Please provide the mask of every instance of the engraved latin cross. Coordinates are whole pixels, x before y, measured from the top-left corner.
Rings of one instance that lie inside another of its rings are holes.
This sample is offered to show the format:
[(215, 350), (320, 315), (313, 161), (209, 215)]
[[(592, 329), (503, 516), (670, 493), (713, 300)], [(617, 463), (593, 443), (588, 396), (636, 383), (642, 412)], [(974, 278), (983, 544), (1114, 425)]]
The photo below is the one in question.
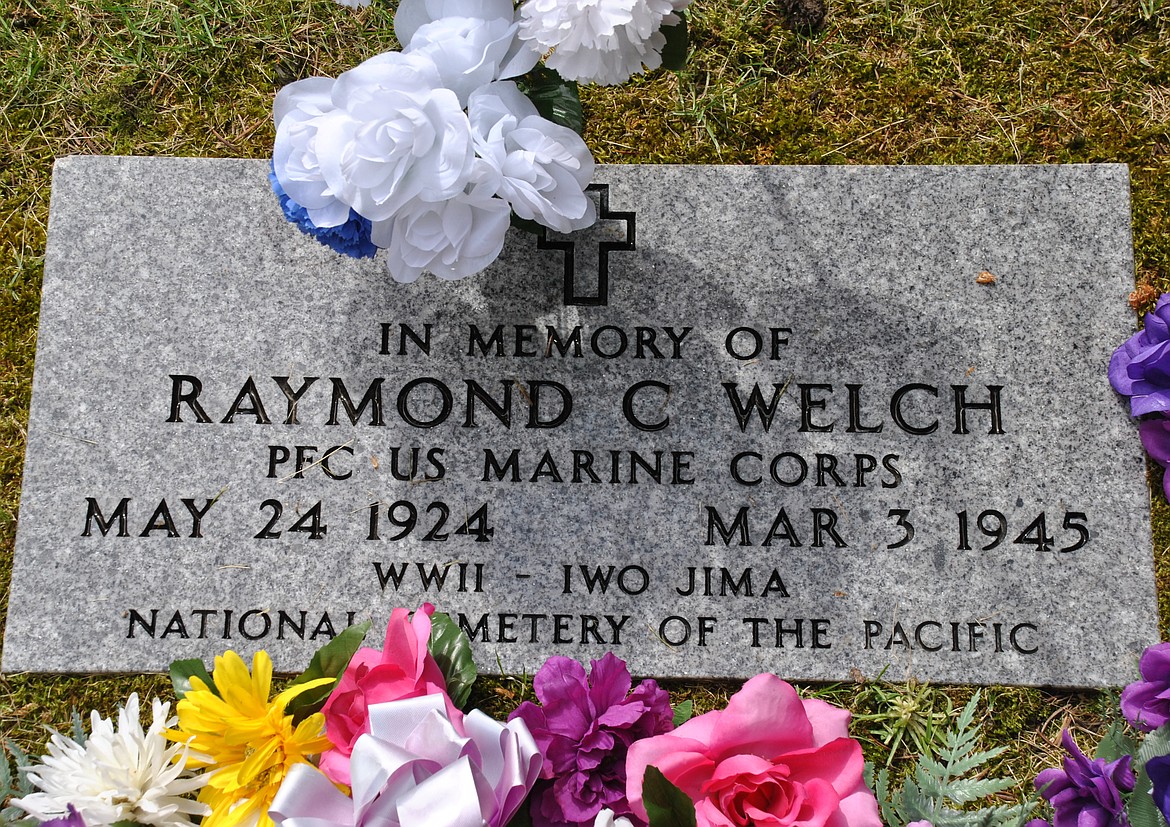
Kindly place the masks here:
[(609, 210), (609, 184), (589, 184), (587, 194), (594, 199), (598, 209), (598, 220), (593, 226), (567, 235), (546, 229), (540, 234), (537, 248), (561, 250), (564, 255), (564, 302), (566, 306), (605, 306), (608, 302), (609, 270), (609, 254), (614, 251), (631, 251), (635, 249), (635, 213)]

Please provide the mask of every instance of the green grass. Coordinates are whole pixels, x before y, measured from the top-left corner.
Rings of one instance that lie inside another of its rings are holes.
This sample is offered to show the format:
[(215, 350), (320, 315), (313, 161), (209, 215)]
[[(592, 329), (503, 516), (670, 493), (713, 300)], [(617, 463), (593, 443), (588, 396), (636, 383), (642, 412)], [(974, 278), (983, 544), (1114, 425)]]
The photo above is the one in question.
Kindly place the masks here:
[[(808, 37), (788, 30), (775, 2), (760, 0), (699, 0), (691, 16), (693, 58), (681, 74), (660, 73), (616, 89), (585, 89), (589, 143), (599, 161), (612, 163), (843, 164), (984, 164), (1126, 162), (1131, 168), (1137, 276), (1150, 289), (1139, 305), (1144, 310), (1170, 285), (1170, 27), (1161, 0), (835, 0), (822, 31)], [(335, 74), (393, 45), (392, 8), (383, 1), (357, 12), (320, 0), (0, 0), (0, 615), (6, 607), (29, 400), (52, 159), (72, 153), (266, 157), (272, 142), (271, 101), (282, 84), (313, 74)], [(992, 772), (1027, 779), (1058, 760), (1059, 729), (1072, 725), (1084, 747), (1116, 716), (1116, 695), (995, 687), (985, 693), (981, 720), (988, 743), (1010, 747)], [(15, 676), (0, 676), (0, 732), (39, 753), (46, 725), (67, 728), (71, 708), (110, 710), (131, 691), (158, 694), (168, 686), (163, 678)], [(805, 688), (869, 717), (856, 727), (869, 759), (906, 767), (915, 735), (930, 727), (929, 704), (915, 712), (915, 691), (860, 683)], [(1162, 615), (1170, 618), (1170, 512), (1158, 493), (1154, 513), (1156, 566)], [(499, 715), (532, 691), (522, 679), (478, 685), (473, 700)], [(723, 704), (732, 685), (670, 682), (678, 697), (693, 698), (699, 711)], [(939, 707), (961, 708), (972, 689), (946, 686), (923, 696)], [(891, 733), (905, 717), (897, 744)]]

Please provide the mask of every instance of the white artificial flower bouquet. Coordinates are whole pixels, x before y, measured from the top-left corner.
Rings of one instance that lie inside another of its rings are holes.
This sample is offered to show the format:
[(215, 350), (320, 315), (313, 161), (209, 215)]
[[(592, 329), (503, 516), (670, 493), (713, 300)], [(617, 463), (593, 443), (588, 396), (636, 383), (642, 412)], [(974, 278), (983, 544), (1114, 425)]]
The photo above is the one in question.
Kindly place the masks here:
[[(686, 52), (685, 0), (525, 0), (516, 8), (511, 0), (401, 0), (393, 25), (403, 51), (378, 54), (335, 79), (315, 77), (289, 84), (278, 93), (273, 111), (277, 128), (270, 179), (288, 220), (338, 252), (361, 258), (386, 248), (389, 272), (397, 282), (413, 282), (426, 270), (443, 279), (459, 279), (482, 271), (500, 255), (509, 225), (567, 233), (590, 226), (597, 218), (587, 191), (595, 162), (581, 135), (585, 128), (576, 83), (620, 84), (638, 73), (660, 67), (681, 68)], [(341, 1), (346, 5), (367, 5), (369, 0)]]

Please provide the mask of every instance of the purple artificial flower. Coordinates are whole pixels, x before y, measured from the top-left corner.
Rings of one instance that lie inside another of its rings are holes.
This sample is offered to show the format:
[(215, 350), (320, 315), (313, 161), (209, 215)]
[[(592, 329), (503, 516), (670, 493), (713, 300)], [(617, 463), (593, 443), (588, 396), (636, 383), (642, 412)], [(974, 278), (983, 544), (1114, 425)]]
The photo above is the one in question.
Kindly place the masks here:
[(1062, 761), (1062, 769), (1053, 768), (1042, 771), (1035, 780), (1035, 785), (1041, 796), (1050, 802), (1054, 812), (1052, 827), (1129, 827), (1121, 794), (1132, 791), (1136, 780), (1129, 755), (1108, 763), (1102, 758), (1091, 760), (1080, 751), (1067, 728), (1062, 734), (1062, 743), (1069, 756)]
[(41, 827), (87, 827), (82, 817), (72, 804), (67, 804), (67, 814), (59, 818), (46, 820), (41, 823)]
[(549, 658), (534, 677), (534, 689), (542, 706), (526, 701), (509, 716), (524, 720), (545, 757), (540, 782), (534, 787), (530, 812), (534, 827), (561, 827), (565, 825), (593, 826), (596, 815), (606, 808), (642, 827), (646, 824), (633, 813), (626, 798), (626, 759), (629, 746), (637, 740), (673, 730), (673, 718), (668, 694), (652, 680), (644, 680), (630, 693), (632, 680), (624, 661), (609, 653), (592, 663), (588, 680), (582, 664), (561, 655)]
[(1151, 794), (1156, 805), (1165, 818), (1170, 819), (1170, 778), (1170, 755), (1151, 757), (1145, 764), (1145, 770), (1152, 783)]
[(1139, 430), (1143, 445), (1149, 456), (1164, 468), (1170, 463), (1170, 419), (1157, 418), (1140, 421)]
[[(1143, 446), (1152, 459), (1165, 469), (1170, 465), (1170, 419), (1157, 418), (1144, 420), (1139, 424), (1139, 432)], [(1163, 475), (1163, 487), (1166, 498), (1170, 502), (1170, 472)]]
[(1110, 383), (1117, 392), (1129, 397), (1133, 416), (1170, 411), (1170, 294), (1164, 294), (1158, 300), (1154, 310), (1146, 314), (1143, 329), (1132, 336), (1113, 353), (1108, 371)]
[(1170, 643), (1159, 643), (1146, 648), (1140, 658), (1139, 669), (1142, 680), (1130, 684), (1123, 689), (1120, 702), (1121, 711), (1128, 722), (1142, 731), (1151, 732), (1170, 722)]

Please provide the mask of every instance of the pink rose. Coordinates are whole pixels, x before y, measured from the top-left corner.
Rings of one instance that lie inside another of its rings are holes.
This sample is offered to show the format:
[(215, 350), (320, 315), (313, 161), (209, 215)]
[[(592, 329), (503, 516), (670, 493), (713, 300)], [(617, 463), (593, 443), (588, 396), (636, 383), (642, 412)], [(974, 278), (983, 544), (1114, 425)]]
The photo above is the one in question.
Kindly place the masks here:
[(374, 704), (435, 694), (443, 695), (449, 718), (457, 729), (461, 728), (463, 717), (446, 695), (445, 679), (437, 663), (428, 651), (433, 605), (425, 602), (410, 620), (407, 609), (394, 609), (388, 623), (383, 652), (363, 646), (354, 655), (323, 708), (327, 735), (334, 747), (321, 755), (320, 768), (333, 782), (350, 785), (350, 754), (359, 736), (369, 732), (368, 709)]
[(724, 709), (695, 717), (670, 733), (634, 742), (627, 757), (627, 794), (634, 812), (646, 819), (642, 795), (646, 767), (656, 766), (666, 778), (695, 802), (697, 827), (764, 827), (768, 825), (810, 825), (814, 827), (881, 827), (876, 798), (863, 781), (863, 757), (859, 743), (848, 736), (849, 713), (817, 699), (802, 700), (791, 686), (770, 673), (750, 678)]

